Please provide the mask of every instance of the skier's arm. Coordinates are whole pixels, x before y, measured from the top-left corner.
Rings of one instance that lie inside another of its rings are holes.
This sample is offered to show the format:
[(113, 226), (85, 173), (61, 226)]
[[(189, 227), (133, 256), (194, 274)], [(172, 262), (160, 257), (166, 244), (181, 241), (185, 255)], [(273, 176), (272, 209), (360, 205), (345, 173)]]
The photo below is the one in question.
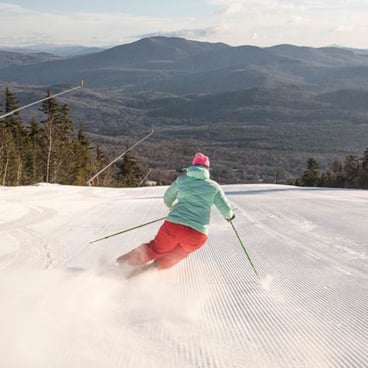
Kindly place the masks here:
[(166, 191), (164, 195), (164, 203), (165, 203), (167, 207), (172, 208), (177, 198), (178, 189), (177, 186), (177, 181), (174, 181)]
[(232, 209), (230, 204), (225, 195), (221, 187), (220, 187), (215, 197), (214, 202), (215, 205), (219, 211), (226, 220), (230, 220), (234, 218), (235, 217)]

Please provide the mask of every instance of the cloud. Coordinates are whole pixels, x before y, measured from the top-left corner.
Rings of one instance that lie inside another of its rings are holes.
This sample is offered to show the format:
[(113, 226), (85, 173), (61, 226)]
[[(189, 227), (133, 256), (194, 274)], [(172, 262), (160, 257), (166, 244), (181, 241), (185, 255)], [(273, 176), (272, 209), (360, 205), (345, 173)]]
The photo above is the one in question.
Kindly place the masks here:
[(131, 41), (137, 34), (154, 33), (177, 32), (183, 29), (188, 29), (187, 34), (204, 34), (207, 26), (197, 21), (193, 18), (183, 17), (160, 17), (138, 16), (120, 12), (111, 13), (107, 12), (92, 13), (84, 12), (76, 12), (71, 14), (34, 11), (9, 4), (2, 4), (0, 10), (0, 45), (23, 45), (43, 42), (69, 44), (101, 45), (114, 44)]
[(292, 43), (300, 45), (321, 46), (336, 43), (348, 46), (368, 48), (367, 35), (368, 1), (348, 0), (336, 0), (332, 3), (313, 0), (236, 0), (232, 1), (224, 0), (207, 0), (214, 8), (214, 14), (219, 32), (224, 42), (238, 45), (256, 42), (260, 46), (267, 46), (282, 43)]
[(0, 3), (0, 45), (20, 45), (39, 43), (80, 44), (100, 46), (113, 45), (134, 41), (138, 38), (147, 35), (160, 35), (175, 36), (214, 42), (223, 42), (233, 45), (256, 44), (260, 46), (267, 46), (282, 43), (291, 43), (299, 45), (322, 46), (330, 44), (340, 44), (346, 46), (368, 48), (367, 37), (368, 0), (336, 0), (332, 3), (312, 0), (205, 0), (205, 4), (212, 9), (212, 16), (203, 18), (196, 14), (194, 8), (192, 18), (179, 14), (170, 17), (156, 16), (141, 16), (120, 12), (93, 12), (54, 13), (32, 10), (8, 3)]
[(136, 34), (136, 38), (142, 38), (159, 36), (174, 37), (180, 37), (189, 39), (200, 40), (205, 40), (210, 39), (218, 35), (218, 29), (215, 27), (205, 27), (207, 28), (189, 29), (184, 29), (168, 32), (161, 32), (145, 33), (137, 35)]
[(242, 3), (238, 2), (234, 2), (232, 3), (231, 3), (219, 8), (216, 12), (218, 14), (224, 16), (229, 16), (233, 15), (238, 14), (244, 10), (244, 7)]
[(25, 9), (20, 6), (15, 4), (5, 3), (0, 4), (0, 12), (15, 13), (24, 13)]

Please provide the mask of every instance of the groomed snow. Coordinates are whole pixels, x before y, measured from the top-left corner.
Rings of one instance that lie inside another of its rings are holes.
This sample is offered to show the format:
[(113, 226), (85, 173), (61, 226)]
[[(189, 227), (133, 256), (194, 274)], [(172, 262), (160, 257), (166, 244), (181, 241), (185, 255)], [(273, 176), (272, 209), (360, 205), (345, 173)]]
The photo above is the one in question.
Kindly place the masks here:
[(157, 223), (90, 245), (92, 240), (165, 216), (167, 212), (162, 200), (165, 187), (126, 189), (63, 186), (43, 184), (29, 187), (0, 187), (0, 365), (5, 368), (115, 368), (171, 368), (194, 367), (229, 368), (368, 367), (368, 191), (352, 190), (300, 188), (276, 185), (245, 185), (223, 186), (236, 212), (235, 226), (262, 278), (257, 279), (230, 225), (213, 209), (209, 240), (202, 249), (172, 269), (165, 271), (151, 271), (128, 280), (124, 276), (126, 270), (115, 265), (116, 257), (153, 237), (161, 223)]

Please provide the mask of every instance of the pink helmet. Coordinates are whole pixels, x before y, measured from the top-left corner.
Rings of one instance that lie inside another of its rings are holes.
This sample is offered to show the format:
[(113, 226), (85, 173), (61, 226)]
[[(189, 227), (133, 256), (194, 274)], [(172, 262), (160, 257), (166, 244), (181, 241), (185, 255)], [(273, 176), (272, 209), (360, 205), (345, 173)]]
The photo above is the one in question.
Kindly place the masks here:
[(195, 165), (200, 165), (208, 167), (210, 166), (210, 163), (209, 158), (201, 153), (196, 153), (193, 159), (192, 164)]

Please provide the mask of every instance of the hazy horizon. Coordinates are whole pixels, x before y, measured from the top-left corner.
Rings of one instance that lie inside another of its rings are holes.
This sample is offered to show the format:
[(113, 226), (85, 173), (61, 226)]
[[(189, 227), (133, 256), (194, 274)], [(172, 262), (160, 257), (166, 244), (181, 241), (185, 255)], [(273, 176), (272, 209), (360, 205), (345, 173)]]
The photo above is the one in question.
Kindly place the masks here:
[(44, 0), (37, 0), (30, 2), (23, 0), (0, 2), (0, 45), (10, 47), (49, 43), (64, 45), (80, 45), (98, 47), (108, 47), (133, 42), (144, 37), (155, 36), (176, 36), (205, 42), (223, 42), (232, 46), (249, 45), (264, 47), (280, 44), (292, 44), (300, 46), (320, 47), (332, 45), (364, 49), (368, 48), (368, 28), (366, 21), (368, 14), (368, 1), (352, 1), (338, 0), (331, 4), (323, 4), (310, 0), (299, 1), (263, 0), (256, 2), (245, 0), (228, 1), (222, 0), (189, 0), (184, 3), (173, 3), (167, 0), (152, 1), (144, 0), (137, 3), (124, 1), (108, 0), (102, 3), (92, 3), (85, 0), (74, 2), (67, 0), (60, 3), (51, 3)]

